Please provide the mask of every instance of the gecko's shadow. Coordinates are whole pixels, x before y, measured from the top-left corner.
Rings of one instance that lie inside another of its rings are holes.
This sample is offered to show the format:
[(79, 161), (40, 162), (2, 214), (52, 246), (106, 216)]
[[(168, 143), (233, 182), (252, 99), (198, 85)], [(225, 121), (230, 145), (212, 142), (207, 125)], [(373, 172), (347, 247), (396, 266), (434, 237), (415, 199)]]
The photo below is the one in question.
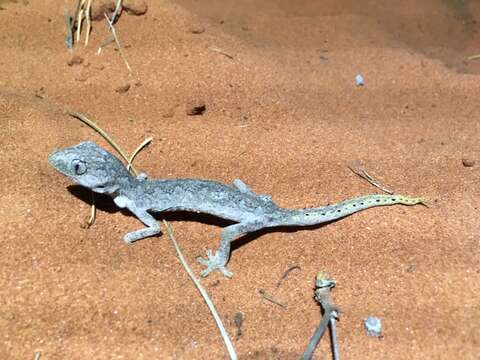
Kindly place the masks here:
[[(119, 210), (119, 209), (114, 203), (110, 196), (97, 193), (94, 193), (94, 202), (97, 209), (103, 211), (110, 213), (113, 213)], [(70, 193), (87, 204), (92, 205), (92, 196), (93, 192), (85, 187), (78, 185), (71, 185), (66, 188)]]
[[(236, 223), (212, 215), (206, 214), (183, 211), (178, 211), (174, 212), (153, 213), (152, 215), (158, 220), (164, 219), (170, 222), (185, 221), (202, 223), (208, 225), (214, 225), (223, 228)], [(232, 251), (266, 234), (274, 232), (291, 233), (303, 230), (310, 230), (317, 229), (337, 220), (316, 225), (302, 226), (280, 226), (261, 229), (243, 236), (233, 241), (231, 247)], [(95, 193), (95, 205), (98, 210), (104, 211), (110, 213), (114, 213), (120, 210), (124, 215), (131, 216), (135, 216), (127, 210), (118, 208), (114, 203), (110, 196)], [(92, 204), (92, 191), (79, 185), (69, 185), (68, 190), (72, 195), (89, 204)]]

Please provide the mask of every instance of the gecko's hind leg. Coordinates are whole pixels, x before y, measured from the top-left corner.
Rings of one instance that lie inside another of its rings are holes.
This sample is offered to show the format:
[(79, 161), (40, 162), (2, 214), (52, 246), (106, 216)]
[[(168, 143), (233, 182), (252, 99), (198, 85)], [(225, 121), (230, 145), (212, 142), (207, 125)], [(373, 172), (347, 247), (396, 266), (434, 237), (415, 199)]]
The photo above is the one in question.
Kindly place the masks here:
[(213, 271), (218, 269), (226, 277), (232, 278), (233, 273), (227, 269), (226, 265), (230, 259), (231, 242), (247, 233), (255, 231), (262, 227), (257, 224), (248, 224), (240, 223), (238, 224), (231, 225), (223, 229), (221, 236), (221, 241), (218, 250), (214, 252), (210, 250), (207, 250), (207, 259), (199, 257), (197, 259), (198, 262), (207, 267), (199, 274), (203, 277), (206, 277)]

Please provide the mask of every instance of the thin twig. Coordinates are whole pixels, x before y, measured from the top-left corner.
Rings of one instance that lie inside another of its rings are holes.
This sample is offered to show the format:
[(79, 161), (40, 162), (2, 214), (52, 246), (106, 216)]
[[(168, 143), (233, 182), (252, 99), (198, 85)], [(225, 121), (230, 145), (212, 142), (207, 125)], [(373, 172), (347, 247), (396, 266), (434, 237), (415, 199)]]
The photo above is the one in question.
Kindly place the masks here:
[(77, 25), (76, 36), (76, 42), (79, 42), (80, 40), (81, 28), (83, 19), (84, 11), (83, 7), (86, 0), (80, 0), (79, 2), (79, 6), (77, 7), (77, 11), (76, 16), (77, 20), (76, 27)]
[(91, 197), (92, 203), (90, 216), (88, 220), (87, 221), (87, 228), (91, 227), (95, 222), (96, 218), (96, 213), (95, 198), (94, 193), (95, 192), (91, 191)]
[(136, 148), (136, 149), (128, 160), (127, 170), (131, 170), (130, 169), (135, 158), (138, 153), (154, 139), (151, 137), (146, 139)]
[(41, 352), (40, 351), (36, 351), (38, 352), (35, 352), (34, 356), (34, 360), (40, 360), (41, 356)]
[(113, 25), (116, 21), (117, 17), (119, 15), (119, 11), (122, 9), (122, 0), (117, 0), (115, 9), (112, 15), (111, 20), (110, 20)]
[(212, 46), (208, 48), (210, 50), (221, 54), (233, 60), (234, 58), (234, 57), (222, 50), (216, 47)]
[(348, 165), (348, 168), (357, 175), (359, 176), (370, 183), (370, 184), (374, 186), (380, 190), (391, 195), (395, 194), (391, 191), (381, 186), (378, 181), (377, 181), (370, 175), (367, 172), (361, 165), (359, 166), (352, 166)]
[(123, 52), (123, 50), (117, 37), (115, 28), (114, 28), (113, 24), (106, 14), (104, 14), (105, 17), (111, 33), (112, 33), (113, 36), (120, 54), (127, 68), (130, 73), (132, 72), (132, 70)]
[(85, 42), (85, 46), (87, 46), (89, 41), (89, 37), (91, 30), (91, 21), (90, 12), (92, 0), (88, 0), (88, 2), (85, 10), (86, 24), (86, 31)]
[(340, 358), (338, 342), (337, 337), (336, 325), (338, 314), (336, 311), (334, 315), (332, 312), (332, 316), (330, 320), (330, 329), (331, 339), (333, 358), (335, 360), (339, 360)]
[(113, 36), (112, 36), (105, 40), (105, 42), (100, 45), (97, 51), (97, 55), (98, 55), (102, 52), (103, 48), (112, 43), (116, 41), (115, 40)]
[(193, 272), (187, 263), (177, 243), (172, 229), (169, 223), (164, 220), (163, 219), (163, 223), (167, 231), (168, 235), (172, 242), (175, 248), (178, 257), (182, 265), (202, 296), (210, 311), (214, 319), (223, 339), (230, 357), (230, 359), (234, 360), (238, 359), (232, 343), (228, 334), (216, 310), (214, 305), (209, 296), (207, 292), (200, 282), (195, 276)]
[(291, 271), (295, 270), (299, 270), (301, 269), (300, 267), (295, 265), (296, 266), (292, 266), (285, 271), (277, 283), (277, 289), (280, 286), (284, 279), (288, 276)]
[(67, 8), (65, 8), (64, 11), (64, 15), (66, 26), (66, 30), (65, 43), (69, 51), (72, 52), (73, 50), (73, 42), (74, 44), (73, 35), (73, 20), (72, 15), (71, 17)]
[(319, 325), (311, 339), (304, 353), (301, 358), (301, 360), (307, 360), (311, 359), (316, 348), (321, 338), (328, 327), (329, 323), (330, 323), (332, 331), (332, 348), (334, 360), (339, 360), (339, 352), (336, 335), (336, 326), (335, 322), (338, 317), (338, 310), (333, 303), (330, 292), (330, 289), (335, 286), (335, 280), (327, 279), (324, 273), (319, 273), (317, 276), (316, 281), (315, 300), (320, 303), (324, 311), (322, 318)]
[(276, 300), (272, 295), (268, 293), (263, 289), (258, 289), (259, 294), (265, 299), (281, 307), (286, 309), (287, 307), (286, 305)]
[[(68, 114), (73, 117), (77, 118), (96, 131), (114, 148), (127, 163), (129, 162), (129, 158), (125, 154), (110, 136), (102, 129), (92, 121), (90, 120), (84, 115), (78, 112), (68, 111)], [(136, 169), (131, 165), (129, 170), (135, 177), (138, 174)]]
[(480, 54), (476, 54), (474, 55), (469, 56), (468, 55), (467, 60), (473, 60), (480, 59)]

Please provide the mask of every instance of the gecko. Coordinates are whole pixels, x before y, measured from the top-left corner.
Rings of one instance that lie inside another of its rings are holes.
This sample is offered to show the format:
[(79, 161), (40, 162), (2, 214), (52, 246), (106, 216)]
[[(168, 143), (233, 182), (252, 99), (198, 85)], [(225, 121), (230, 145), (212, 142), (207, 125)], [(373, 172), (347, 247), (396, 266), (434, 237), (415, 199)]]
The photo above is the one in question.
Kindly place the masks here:
[(117, 157), (90, 141), (85, 141), (73, 146), (54, 151), (48, 157), (49, 163), (58, 171), (80, 185), (98, 193), (109, 195), (119, 208), (129, 209), (146, 227), (126, 234), (123, 239), (127, 244), (161, 233), (161, 228), (152, 213), (182, 211), (208, 214), (231, 221), (233, 224), (226, 226), (221, 233), (220, 245), (216, 251), (207, 250), (207, 257), (197, 259), (205, 268), (200, 274), (204, 277), (218, 269), (225, 277), (232, 277), (233, 273), (226, 267), (230, 258), (231, 242), (245, 235), (265, 228), (284, 227), (300, 227), (317, 225), (333, 221), (371, 207), (398, 204), (408, 205), (425, 204), (425, 199), (421, 197), (412, 197), (395, 194), (391, 195), (377, 194), (362, 196), (318, 208), (290, 209), (279, 207), (268, 195), (254, 193), (241, 179), (236, 179), (230, 184), (209, 180), (187, 178), (183, 179), (160, 179), (150, 180), (144, 174), (134, 177)]

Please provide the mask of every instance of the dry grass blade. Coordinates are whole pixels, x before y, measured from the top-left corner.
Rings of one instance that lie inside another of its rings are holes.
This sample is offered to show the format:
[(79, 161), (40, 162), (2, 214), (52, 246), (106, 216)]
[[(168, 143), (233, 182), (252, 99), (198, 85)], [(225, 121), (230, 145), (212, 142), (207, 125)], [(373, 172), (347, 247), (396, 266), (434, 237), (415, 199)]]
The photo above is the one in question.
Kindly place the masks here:
[(77, 23), (76, 24), (77, 28), (76, 35), (76, 42), (79, 42), (80, 40), (81, 29), (83, 20), (84, 13), (84, 9), (85, 1), (87, 0), (79, 0), (77, 8), (77, 11), (75, 15), (77, 19)]
[(480, 59), (480, 54), (476, 54), (474, 55), (469, 56), (468, 55), (467, 60), (473, 60)]
[(91, 197), (92, 203), (90, 216), (88, 220), (87, 221), (87, 228), (91, 227), (95, 222), (96, 218), (96, 213), (95, 198), (94, 193), (95, 192), (91, 191)]
[(200, 282), (195, 276), (193, 272), (187, 263), (175, 239), (173, 231), (169, 223), (163, 220), (164, 225), (177, 253), (178, 258), (195, 285), (201, 294), (209, 309), (218, 327), (230, 357), (230, 359), (234, 360), (238, 359), (232, 343), (228, 334), (216, 310), (214, 305), (209, 296), (207, 292)]
[(111, 21), (112, 24), (114, 24), (122, 7), (122, 0), (117, 0), (115, 8), (110, 21)]
[(88, 0), (85, 11), (86, 23), (86, 29), (85, 42), (85, 46), (87, 46), (89, 41), (89, 37), (91, 30), (91, 23), (90, 12), (92, 0)]
[(64, 15), (66, 27), (66, 30), (65, 43), (69, 51), (72, 52), (73, 50), (73, 41), (74, 43), (73, 36), (73, 18), (71, 17), (67, 8), (65, 8), (64, 11)]
[(132, 154), (128, 161), (127, 170), (131, 171), (130, 170), (131, 166), (132, 168), (132, 164), (137, 154), (153, 140), (154, 139), (150, 137), (150, 138), (145, 139), (136, 149)]
[(208, 48), (210, 50), (216, 52), (225, 56), (232, 60), (235, 58), (233, 56), (218, 48), (213, 46), (212, 46)]
[(363, 167), (362, 165), (348, 165), (348, 168), (357, 175), (369, 182), (369, 183), (377, 188), (382, 191), (391, 195), (395, 193), (381, 186), (378, 181), (377, 181), (370, 175), (368, 173)]
[(268, 293), (263, 289), (258, 289), (258, 293), (265, 299), (268, 301), (285, 309), (287, 308), (287, 305), (284, 304), (275, 299), (272, 295)]
[[(129, 159), (125, 154), (110, 136), (102, 129), (92, 121), (90, 120), (84, 115), (78, 112), (69, 111), (68, 114), (73, 117), (77, 118), (96, 131), (114, 148), (127, 163), (129, 163)], [(129, 170), (135, 177), (138, 174), (135, 168), (131, 165)]]
[(111, 33), (114, 38), (116, 44), (119, 51), (121, 57), (125, 64), (127, 68), (130, 73), (132, 72), (132, 70), (123, 52), (123, 50), (118, 39), (117, 34), (116, 36), (116, 31), (113, 25), (113, 22), (108, 18), (106, 14), (104, 14), (105, 17)]

